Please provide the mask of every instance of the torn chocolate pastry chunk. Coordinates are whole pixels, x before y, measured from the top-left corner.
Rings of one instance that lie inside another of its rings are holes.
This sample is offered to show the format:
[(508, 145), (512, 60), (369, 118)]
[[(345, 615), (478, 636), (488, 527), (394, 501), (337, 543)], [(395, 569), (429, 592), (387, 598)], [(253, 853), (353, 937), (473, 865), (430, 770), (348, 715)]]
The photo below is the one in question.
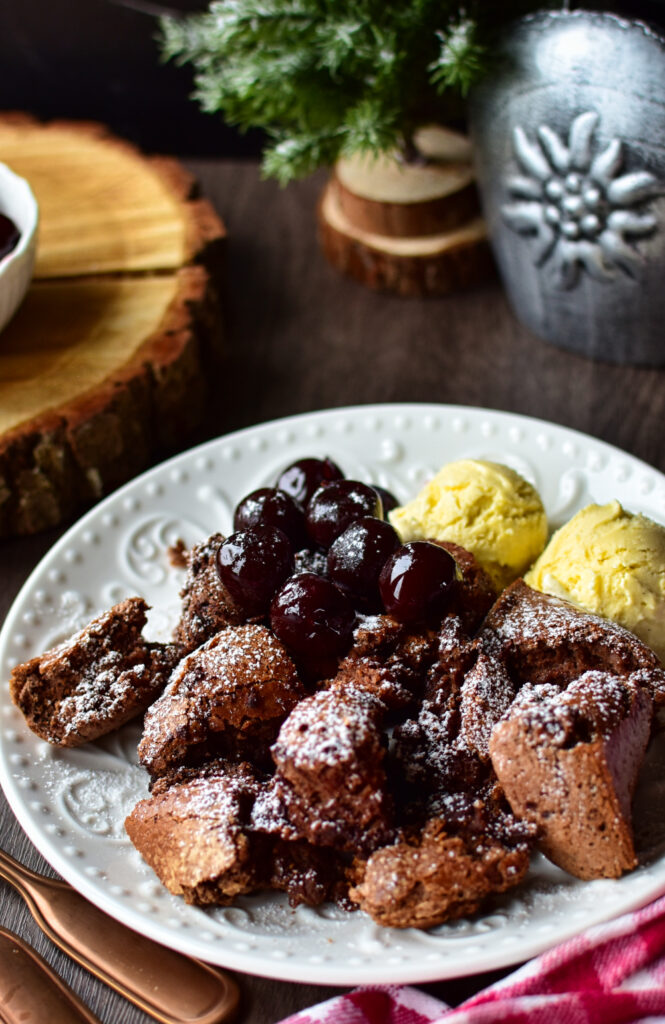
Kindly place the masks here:
[(271, 850), (271, 870), (268, 887), (286, 893), (291, 906), (317, 906), (327, 901), (332, 901), (349, 908), (348, 885), (345, 879), (345, 864), (337, 852), (328, 848), (317, 847), (303, 840), (286, 842), (275, 842)]
[(373, 694), (391, 711), (402, 712), (421, 700), (427, 673), (437, 656), (438, 636), (434, 630), (425, 629), (420, 632), (411, 630), (388, 615), (360, 616), (353, 638), (353, 644), (348, 654), (339, 664), (337, 673), (328, 685), (345, 688), (347, 684)]
[(139, 745), (139, 760), (154, 778), (179, 765), (195, 765), (219, 756), (248, 760), (259, 765), (270, 763), (269, 750), (282, 722), (305, 693), (292, 661), (283, 646), (265, 626), (253, 624), (225, 628), (205, 644), (186, 656), (176, 667), (163, 694), (149, 709), (145, 716), (143, 737)]
[(218, 577), (216, 566), (216, 555), (224, 537), (217, 533), (191, 548), (187, 556), (187, 571), (184, 585), (180, 593), (182, 603), (180, 617), (174, 631), (174, 641), (180, 645), (184, 653), (188, 653), (208, 640), (226, 626), (240, 624), (246, 621), (246, 617), (236, 605)]
[(551, 685), (563, 690), (586, 671), (597, 670), (623, 677), (640, 672), (634, 677), (659, 706), (665, 709), (665, 675), (654, 652), (629, 631), (610, 621), (579, 609), (565, 601), (539, 592), (519, 580), (505, 590), (489, 612), (475, 640), (477, 659), (464, 681), (461, 702), (462, 728), (469, 746), (484, 760), (489, 759), (489, 743), (493, 728), (507, 711), (523, 685), (527, 683)]
[(653, 701), (634, 674), (624, 678), (600, 671), (586, 671), (563, 691), (549, 684), (525, 685), (504, 718), (495, 726), (490, 742), (492, 763), (514, 813), (539, 827), (541, 848), (547, 857), (565, 870), (582, 879), (619, 876), (637, 865), (631, 822), (631, 805), (641, 763), (650, 736)]
[(437, 657), (427, 673), (423, 700), (415, 716), (400, 723), (395, 728), (390, 749), (390, 760), (396, 785), (401, 785), (403, 802), (418, 802), (422, 794), (467, 790), (487, 780), (490, 760), (480, 757), (463, 730), (464, 688), (466, 680), (475, 667), (477, 652), (457, 615), (448, 615), (442, 622), (438, 638)]
[(254, 803), (251, 818), (251, 830), (272, 839), (269, 887), (286, 892), (291, 906), (306, 905), (315, 906), (327, 900), (332, 900), (343, 905), (348, 905), (348, 886), (346, 875), (348, 858), (332, 847), (316, 846), (304, 839), (288, 818), (288, 807), (293, 792), (283, 779), (276, 775), (266, 780)]
[(328, 846), (351, 852), (371, 849), (387, 841), (392, 835), (392, 801), (389, 795), (384, 767), (384, 745), (382, 726), (386, 708), (372, 693), (347, 685), (320, 691), (300, 702), (283, 724), (272, 750), (278, 776), (283, 782), (283, 797), (286, 814), (297, 835), (318, 846)]
[(459, 695), (446, 696), (442, 690), (437, 696), (425, 700), (416, 718), (406, 720), (395, 729), (390, 750), (389, 768), (394, 787), (400, 792), (402, 803), (407, 807), (419, 807), (424, 794), (470, 792), (486, 782), (491, 773), (491, 766), (480, 758), (467, 744), (460, 728), (460, 708)]
[(665, 675), (656, 654), (631, 632), (614, 622), (579, 609), (566, 601), (537, 591), (518, 580), (504, 591), (487, 616), (477, 641), (479, 649), (502, 655), (508, 672), (518, 688), (525, 682), (553, 684), (562, 689), (587, 670), (599, 670), (622, 676), (641, 670), (641, 685), (648, 689), (657, 705), (665, 703)]
[(488, 645), (477, 651), (475, 662), (465, 677), (459, 693), (458, 708), (460, 719), (460, 734), (466, 747), (484, 763), (489, 763), (489, 743), (492, 730), (514, 700), (520, 685), (507, 671), (504, 659)]
[(49, 743), (67, 747), (75, 747), (111, 732), (145, 711), (164, 688), (180, 652), (176, 646), (149, 643), (142, 636), (148, 606), (142, 598), (132, 596), (97, 617), (69, 639), (43, 654), (15, 667), (9, 680), (12, 701), (19, 707), (32, 731)]
[(202, 905), (227, 905), (239, 895), (267, 888), (285, 892), (292, 906), (303, 904), (314, 906), (330, 899), (346, 899), (345, 865), (335, 851), (317, 848), (300, 839), (283, 839), (275, 821), (266, 819), (266, 793), (270, 804), (270, 782), (265, 775), (246, 762), (234, 763), (219, 758), (202, 766), (176, 769), (157, 780), (149, 797), (139, 802), (124, 823), (131, 842), (170, 892), (183, 896), (187, 903)]
[(190, 904), (227, 904), (240, 894), (249, 892), (268, 882), (262, 871), (267, 858), (261, 854), (262, 837), (249, 835), (247, 828), (252, 806), (260, 785), (254, 770), (247, 764), (230, 765), (222, 761), (213, 761), (196, 769), (180, 769), (157, 781), (149, 797), (139, 802), (125, 821), (125, 828), (132, 843), (169, 891), (184, 898)]
[(392, 712), (416, 711), (424, 696), (442, 686), (459, 689), (463, 678), (475, 659), (471, 645), (474, 634), (495, 598), (495, 592), (487, 575), (470, 552), (453, 543), (437, 542), (453, 556), (460, 571), (451, 605), (437, 627), (410, 627), (385, 614), (360, 616), (354, 635), (352, 648), (340, 664), (333, 685), (348, 682), (372, 692), (384, 702)]
[(424, 929), (474, 913), (494, 894), (502, 893), (518, 884), (528, 869), (534, 830), (519, 822), (500, 807), (501, 796), (495, 797), (488, 786), (484, 798), (479, 794), (450, 796), (437, 808), (435, 800), (430, 807), (431, 814), (420, 828), (411, 827), (393, 844), (374, 851), (365, 862), (359, 857), (354, 863), (355, 884), (350, 887), (349, 896), (380, 925), (401, 928), (414, 927)]

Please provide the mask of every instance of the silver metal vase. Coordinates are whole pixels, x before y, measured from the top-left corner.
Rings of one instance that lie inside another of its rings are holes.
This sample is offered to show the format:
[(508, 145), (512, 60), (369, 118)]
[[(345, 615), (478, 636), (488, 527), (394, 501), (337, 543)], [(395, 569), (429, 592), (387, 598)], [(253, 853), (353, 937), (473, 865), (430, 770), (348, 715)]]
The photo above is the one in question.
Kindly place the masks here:
[(516, 22), (503, 38), (496, 69), (471, 96), (470, 118), (479, 185), (492, 245), (509, 298), (518, 317), (539, 336), (555, 344), (593, 358), (637, 365), (665, 365), (665, 41), (643, 24), (600, 12), (541, 12)]

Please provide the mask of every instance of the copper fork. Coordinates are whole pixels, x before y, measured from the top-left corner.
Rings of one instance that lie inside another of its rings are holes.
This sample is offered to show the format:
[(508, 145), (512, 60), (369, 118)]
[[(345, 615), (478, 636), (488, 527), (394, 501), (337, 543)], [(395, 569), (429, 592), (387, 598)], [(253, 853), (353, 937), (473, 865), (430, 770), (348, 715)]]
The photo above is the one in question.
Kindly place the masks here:
[(239, 991), (235, 981), (225, 973), (198, 960), (170, 950), (137, 933), (100, 911), (64, 881), (48, 878), (25, 867), (0, 850), (0, 876), (12, 885), (23, 898), (39, 927), (60, 949), (102, 981), (162, 1024), (218, 1024), (229, 1019), (237, 1008)]
[(99, 1020), (31, 947), (16, 935), (4, 928), (0, 928), (0, 1020), (5, 1024), (35, 1024), (46, 1021), (50, 1024), (100, 1024)]

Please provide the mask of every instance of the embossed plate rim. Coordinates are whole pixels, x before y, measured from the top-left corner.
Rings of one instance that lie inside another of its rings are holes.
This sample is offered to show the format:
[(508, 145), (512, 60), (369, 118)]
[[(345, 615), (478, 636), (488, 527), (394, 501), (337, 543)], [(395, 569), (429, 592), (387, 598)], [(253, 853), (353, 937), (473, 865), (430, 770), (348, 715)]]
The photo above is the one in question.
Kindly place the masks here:
[[(250, 897), (237, 908), (209, 914), (167, 894), (124, 840), (112, 835), (86, 835), (49, 789), (49, 778), (68, 771), (77, 783), (90, 784), (93, 803), (106, 783), (108, 764), (120, 779), (132, 774), (110, 743), (61, 754), (32, 736), (9, 701), (6, 680), (9, 663), (31, 656), (58, 623), (59, 609), (36, 603), (37, 597), (79, 578), (82, 592), (98, 591), (91, 604), (100, 604), (102, 570), (109, 588), (120, 557), (104, 530), (118, 543), (132, 539), (123, 522), (135, 522), (136, 559), (143, 558), (153, 578), (145, 583), (146, 596), (173, 593), (174, 579), (157, 580), (159, 546), (172, 526), (185, 523), (193, 509), (202, 516), (203, 533), (213, 530), (212, 518), (252, 487), (268, 482), (276, 468), (301, 455), (330, 453), (345, 470), (394, 487), (402, 501), (442, 462), (465, 455), (503, 458), (535, 478), (555, 524), (587, 499), (606, 500), (615, 494), (630, 506), (665, 522), (665, 476), (633, 456), (582, 433), (528, 416), (470, 407), (411, 403), (357, 406), (297, 415), (244, 429), (202, 444), (153, 468), (96, 505), (59, 540), (32, 573), (16, 599), (0, 633), (0, 663), (5, 681), (0, 702), (0, 780), (10, 805), (30, 839), (55, 869), (93, 903), (134, 929), (174, 949), (229, 968), (284, 980), (321, 984), (418, 983), (496, 969), (522, 961), (590, 926), (642, 905), (665, 890), (665, 858), (661, 857), (618, 882), (581, 883), (567, 879), (561, 897), (561, 873), (539, 861), (535, 895), (511, 899), (469, 924), (444, 926), (433, 933), (381, 929), (359, 913), (290, 911), (282, 897)], [(238, 482), (225, 500), (219, 479), (221, 465)], [(256, 933), (238, 926), (234, 919), (255, 913), (260, 923)]]

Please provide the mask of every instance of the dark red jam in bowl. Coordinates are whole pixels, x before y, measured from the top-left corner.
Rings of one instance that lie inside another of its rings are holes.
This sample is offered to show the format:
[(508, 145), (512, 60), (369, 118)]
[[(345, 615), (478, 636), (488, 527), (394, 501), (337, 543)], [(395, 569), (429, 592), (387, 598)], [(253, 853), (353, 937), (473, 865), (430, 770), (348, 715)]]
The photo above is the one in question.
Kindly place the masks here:
[(12, 220), (4, 214), (0, 213), (0, 261), (14, 250), (20, 238), (20, 232)]

